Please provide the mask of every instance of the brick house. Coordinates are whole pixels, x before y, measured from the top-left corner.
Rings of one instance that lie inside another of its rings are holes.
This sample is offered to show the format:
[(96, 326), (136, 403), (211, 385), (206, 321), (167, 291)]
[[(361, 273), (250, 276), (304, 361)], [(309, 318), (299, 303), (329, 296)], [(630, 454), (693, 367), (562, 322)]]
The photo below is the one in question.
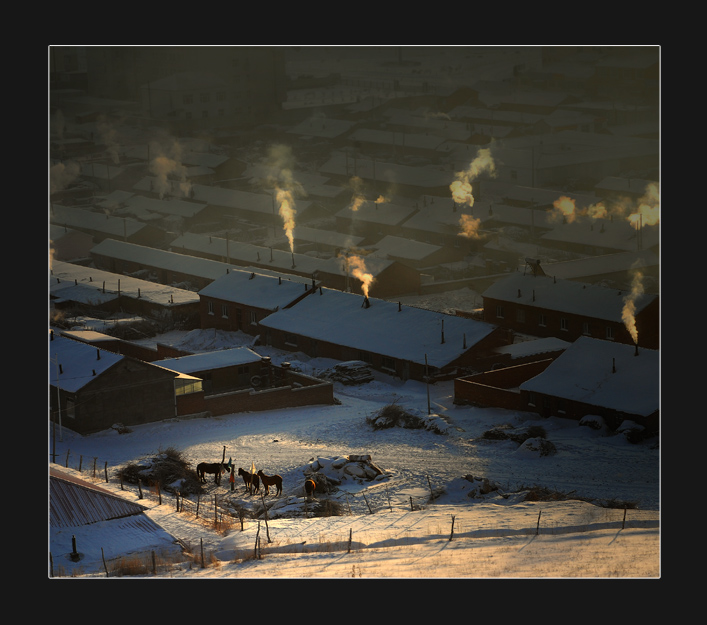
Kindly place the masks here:
[(516, 271), (494, 283), (482, 293), (484, 305), (484, 320), (516, 332), (542, 337), (553, 336), (572, 343), (579, 337), (588, 336), (632, 345), (634, 341), (622, 318), (622, 310), (630, 298), (635, 307), (634, 313), (639, 345), (654, 349), (659, 346), (659, 299), (657, 295), (642, 294), (632, 298), (630, 291), (605, 288), (598, 285), (559, 279), (545, 275), (541, 269), (539, 274)]
[(615, 429), (625, 420), (631, 420), (655, 434), (659, 428), (659, 379), (660, 357), (659, 351), (588, 337), (581, 337), (555, 358), (547, 358), (455, 379), (454, 384), (454, 402), (540, 413), (544, 418), (551, 416), (579, 420), (588, 415), (601, 416), (610, 428)]
[(480, 321), (423, 309), (327, 288), (320, 288), (317, 292), (303, 299), (292, 307), (280, 310), (264, 319), (260, 324), (263, 329), (265, 343), (280, 349), (303, 352), (312, 357), (332, 358), (338, 360), (364, 360), (373, 368), (405, 380), (409, 379), (424, 380), (429, 369), (429, 375), (441, 378), (455, 375), (460, 369), (474, 367), (477, 361), (486, 358), (491, 351), (506, 342), (506, 332), (493, 325)]
[(199, 291), (201, 329), (213, 328), (230, 331), (241, 331), (255, 336), (260, 333), (259, 322), (277, 310), (290, 307), (312, 292), (316, 284), (235, 269), (231, 270)]

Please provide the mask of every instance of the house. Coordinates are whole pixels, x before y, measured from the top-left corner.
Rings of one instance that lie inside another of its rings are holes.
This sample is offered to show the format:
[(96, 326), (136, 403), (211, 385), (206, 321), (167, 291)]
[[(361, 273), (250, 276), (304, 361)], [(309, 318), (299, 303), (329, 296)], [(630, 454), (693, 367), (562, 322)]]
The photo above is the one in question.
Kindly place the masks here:
[(614, 431), (625, 420), (629, 420), (655, 434), (659, 428), (660, 355), (659, 351), (588, 337), (581, 337), (553, 357), (544, 357), (539, 354), (537, 359), (455, 379), (454, 384), (454, 403), (469, 404), (540, 413), (544, 417), (551, 416), (579, 420), (586, 416), (599, 416)]
[(421, 282), (421, 275), (417, 269), (396, 260), (378, 257), (374, 255), (360, 256), (356, 254), (344, 253), (335, 258), (324, 260), (314, 275), (320, 285), (343, 291), (363, 292), (365, 280), (369, 294), (379, 297), (390, 297), (407, 294), (419, 293)]
[(255, 376), (263, 377), (263, 358), (248, 347), (240, 347), (197, 354), (193, 354), (160, 360), (157, 364), (170, 370), (200, 378), (202, 382), (202, 387), (206, 395), (252, 387)]
[[(296, 282), (303, 278), (319, 285), (342, 290), (359, 287), (360, 280), (353, 275), (353, 261), (345, 255), (329, 259), (315, 258), (309, 255), (254, 245), (211, 236), (191, 233), (186, 233), (173, 240), (171, 246), (172, 251), (198, 256), (222, 262), (260, 273), (272, 273), (281, 274), (282, 279), (288, 278)], [(419, 272), (394, 261), (375, 258), (375, 262), (366, 263), (366, 272), (370, 273), (375, 280), (372, 287), (379, 296), (417, 292), (420, 282)], [(294, 246), (298, 250), (297, 227), (294, 231)]]
[(96, 268), (113, 273), (144, 277), (166, 285), (187, 285), (188, 290), (199, 290), (227, 273), (233, 266), (222, 262), (161, 249), (133, 244), (110, 239), (106, 239), (90, 249), (90, 256)]
[(405, 379), (424, 380), (426, 375), (441, 376), (453, 374), (458, 368), (474, 366), (475, 360), (506, 341), (505, 332), (488, 323), (408, 306), (397, 303), (327, 288), (320, 288), (317, 292), (303, 299), (292, 307), (280, 310), (268, 316), (260, 324), (264, 331), (264, 343), (280, 349), (303, 352), (311, 357), (321, 357), (342, 360), (364, 360), (375, 369)]
[(417, 270), (460, 259), (454, 254), (452, 249), (437, 245), (430, 244), (397, 236), (387, 235), (374, 244), (370, 246), (374, 250), (369, 256), (392, 259)]
[(86, 311), (99, 310), (105, 313), (122, 312), (148, 317), (177, 320), (188, 322), (199, 314), (199, 297), (197, 293), (183, 289), (80, 265), (58, 261), (54, 261), (51, 266), (49, 295), (52, 307), (56, 309), (66, 309), (77, 308)]
[(411, 206), (383, 201), (368, 201), (356, 202), (338, 211), (335, 215), (336, 229), (340, 232), (349, 233), (363, 238), (367, 244), (378, 240), (381, 236), (398, 234), (402, 224), (416, 212), (415, 208)]
[(589, 218), (555, 225), (555, 227), (539, 236), (540, 243), (548, 247), (583, 255), (600, 255), (623, 252), (649, 250), (658, 250), (660, 241), (660, 224), (642, 224), (638, 226), (625, 219), (593, 219)]
[(175, 404), (175, 395), (191, 390), (200, 381), (174, 371), (62, 336), (50, 331), (49, 352), (50, 362), (49, 373), (51, 416), (53, 422), (80, 434), (89, 434), (110, 428), (115, 423), (131, 426), (174, 418), (178, 413)]
[(369, 157), (365, 158), (342, 151), (333, 153), (329, 159), (319, 167), (319, 174), (330, 176), (332, 180), (347, 186), (353, 177), (360, 178), (377, 198), (379, 194), (386, 196), (393, 192), (402, 196), (417, 198), (422, 194), (443, 195), (449, 191), (449, 186), (454, 180), (454, 171), (442, 171), (438, 166), (418, 166), (402, 165), (392, 162), (377, 161)]
[(521, 402), (526, 408), (543, 416), (558, 416), (578, 420), (587, 415), (597, 415), (603, 418), (609, 427), (615, 429), (625, 420), (631, 420), (652, 432), (657, 432), (659, 425), (660, 391), (660, 351), (636, 347), (588, 337), (580, 337), (541, 373), (520, 384)]
[(91, 249), (94, 244), (93, 238), (91, 234), (63, 226), (50, 225), (49, 235), (50, 253), (50, 258), (70, 262), (89, 258)]
[(257, 336), (260, 332), (259, 322), (277, 310), (290, 307), (312, 292), (316, 287), (316, 283), (309, 284), (254, 272), (232, 269), (199, 291), (201, 325), (202, 329), (211, 328), (230, 331), (241, 331)]
[(184, 550), (178, 540), (149, 518), (145, 513), (146, 507), (118, 496), (112, 492), (80, 477), (80, 473), (50, 464), (49, 477), (49, 548), (52, 577), (70, 577), (73, 570), (80, 574), (104, 572), (113, 562), (122, 558), (141, 557), (180, 558)]
[(97, 243), (106, 238), (112, 238), (144, 245), (153, 245), (158, 246), (163, 242), (165, 235), (164, 231), (155, 225), (124, 217), (113, 217), (103, 212), (52, 203), (49, 218), (50, 224), (74, 229), (91, 235)]
[(572, 280), (562, 280), (545, 274), (540, 264), (531, 260), (530, 265), (536, 267), (526, 272), (516, 271), (497, 281), (483, 292), (484, 321), (498, 325), (511, 331), (541, 337), (553, 336), (572, 343), (581, 336), (588, 336), (633, 345), (634, 337), (624, 321), (624, 313), (628, 306), (635, 324), (638, 343), (643, 347), (657, 348), (659, 344), (659, 299), (657, 295), (633, 293), (629, 290), (618, 290)]

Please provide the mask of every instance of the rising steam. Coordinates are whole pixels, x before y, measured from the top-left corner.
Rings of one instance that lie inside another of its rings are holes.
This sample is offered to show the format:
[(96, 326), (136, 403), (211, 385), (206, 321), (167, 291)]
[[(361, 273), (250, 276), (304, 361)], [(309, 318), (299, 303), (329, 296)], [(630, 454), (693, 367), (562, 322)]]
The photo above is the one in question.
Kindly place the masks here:
[(296, 209), (295, 208), (295, 195), (306, 196), (301, 185), (295, 178), (293, 173), (294, 159), (290, 146), (276, 145), (271, 147), (265, 160), (266, 174), (266, 183), (275, 189), (275, 198), (279, 205), (278, 212), (283, 220), (283, 227), (289, 243), (290, 251), (294, 254), (294, 234)]
[[(474, 197), (472, 193), (472, 186), (471, 182), (477, 178), (481, 173), (486, 172), (493, 176), (495, 175), (495, 165), (489, 149), (485, 148), (479, 150), (476, 157), (465, 171), (456, 173), (456, 179), (450, 185), (450, 189), (454, 203), (458, 205), (465, 205), (471, 207), (474, 203)], [(480, 223), (480, 219), (462, 213), (459, 223), (461, 228), (460, 235), (469, 238), (479, 238), (478, 231)]]
[(630, 292), (624, 297), (624, 305), (622, 311), (622, 319), (635, 344), (638, 344), (638, 335), (635, 316), (636, 306), (636, 301), (644, 292), (642, 280), (644, 276), (636, 264), (632, 269), (633, 277)]
[[(161, 200), (168, 193), (188, 197), (191, 190), (191, 183), (188, 179), (186, 167), (181, 164), (181, 158), (182, 148), (175, 139), (167, 148), (159, 145), (152, 147), (159, 155), (152, 159), (149, 166), (150, 171), (155, 177), (152, 190), (159, 194)], [(178, 179), (176, 187), (170, 182), (174, 178)]]
[(660, 206), (658, 185), (655, 183), (650, 183), (646, 188), (643, 196), (639, 199), (638, 206), (629, 216), (628, 220), (637, 227), (639, 224), (646, 225), (655, 225), (659, 223), (660, 219)]
[(365, 297), (369, 297), (369, 291), (375, 280), (374, 276), (367, 270), (364, 259), (356, 255), (347, 256), (346, 255), (347, 271), (350, 269), (353, 276), (360, 280), (362, 284), (362, 290)]
[(80, 167), (75, 161), (70, 161), (66, 163), (58, 163), (50, 167), (50, 193), (54, 193), (65, 189), (75, 180), (80, 176)]

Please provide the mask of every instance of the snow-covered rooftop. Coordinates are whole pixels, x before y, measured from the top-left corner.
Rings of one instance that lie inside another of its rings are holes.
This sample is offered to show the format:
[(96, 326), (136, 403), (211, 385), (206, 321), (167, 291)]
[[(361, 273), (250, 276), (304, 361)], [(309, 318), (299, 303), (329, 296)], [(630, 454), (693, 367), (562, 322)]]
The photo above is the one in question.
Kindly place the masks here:
[(369, 297), (370, 306), (365, 308), (363, 295), (324, 288), (308, 296), (291, 308), (273, 313), (260, 322), (262, 326), (370, 352), (424, 365), (426, 355), (430, 366), (441, 368), (449, 364), (494, 331), (495, 326), (487, 323), (428, 310), (402, 305)]
[(236, 302), (242, 305), (273, 311), (288, 306), (307, 293), (308, 284), (297, 281), (292, 281), (258, 273), (238, 270), (232, 270), (199, 291), (199, 295), (226, 301)]
[(539, 375), (521, 384), (520, 389), (616, 410), (630, 414), (648, 416), (659, 409), (659, 384), (660, 351), (640, 348), (637, 356), (635, 346), (587, 337), (581, 337), (573, 343)]
[[(118, 295), (135, 298), (166, 306), (175, 306), (198, 303), (200, 298), (197, 293), (124, 275), (107, 272), (94, 268), (55, 260), (52, 264), (50, 279), (50, 295), (54, 298), (70, 299), (76, 301), (84, 301), (88, 298), (95, 303), (108, 299), (113, 299)], [(85, 297), (77, 300), (76, 293), (83, 293)]]
[[(597, 285), (568, 280), (557, 280), (550, 276), (536, 276), (531, 273), (516, 271), (491, 285), (482, 295), (484, 298), (512, 302), (517, 304), (552, 310), (616, 322), (622, 322), (622, 311), (630, 292), (602, 287)], [(643, 293), (633, 298), (636, 314), (640, 312), (658, 296)]]
[(261, 361), (261, 356), (256, 353), (248, 347), (236, 347), (238, 348), (225, 349), (161, 360), (156, 363), (158, 365), (168, 369), (182, 373), (189, 374), (202, 371), (224, 368)]

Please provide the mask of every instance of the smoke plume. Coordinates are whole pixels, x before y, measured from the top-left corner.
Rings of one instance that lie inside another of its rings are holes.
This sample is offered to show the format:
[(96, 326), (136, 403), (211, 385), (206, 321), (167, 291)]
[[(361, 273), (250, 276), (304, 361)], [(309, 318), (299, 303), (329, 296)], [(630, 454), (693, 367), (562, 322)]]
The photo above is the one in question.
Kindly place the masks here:
[(631, 288), (630, 292), (625, 297), (622, 312), (622, 319), (635, 344), (638, 344), (638, 335), (635, 316), (636, 308), (636, 300), (644, 293), (644, 289), (642, 281), (643, 275), (636, 263), (632, 268), (632, 275), (633, 273)]
[[(491, 176), (495, 176), (495, 163), (488, 148), (478, 150), (476, 157), (465, 171), (456, 173), (455, 179), (450, 185), (450, 189), (454, 203), (458, 205), (465, 205), (471, 207), (474, 203), (474, 199), (471, 182), (477, 178), (482, 172), (488, 172)], [(466, 214), (462, 214), (459, 222), (461, 229), (460, 235), (469, 238), (478, 238), (478, 231), (480, 220)]]
[(293, 172), (295, 161), (290, 146), (276, 145), (270, 148), (265, 162), (266, 172), (266, 181), (275, 191), (275, 196), (279, 205), (278, 212), (283, 220), (283, 227), (289, 243), (290, 251), (294, 253), (294, 234), (296, 209), (295, 204), (296, 196), (306, 196), (302, 186), (295, 178)]
[[(149, 170), (155, 177), (153, 184), (153, 191), (157, 192), (162, 200), (167, 193), (185, 197), (189, 197), (192, 185), (187, 176), (187, 169), (181, 162), (182, 148), (177, 140), (172, 140), (168, 145), (158, 144), (153, 144), (151, 148), (158, 155), (150, 161)], [(176, 186), (171, 182), (176, 178)]]
[(65, 189), (75, 180), (80, 176), (80, 167), (75, 161), (70, 161), (66, 163), (58, 163), (50, 167), (50, 193), (54, 193)]
[(364, 259), (359, 256), (354, 255), (350, 256), (347, 256), (347, 270), (351, 270), (352, 275), (361, 281), (363, 294), (368, 297), (370, 288), (375, 281), (374, 276), (367, 270)]

